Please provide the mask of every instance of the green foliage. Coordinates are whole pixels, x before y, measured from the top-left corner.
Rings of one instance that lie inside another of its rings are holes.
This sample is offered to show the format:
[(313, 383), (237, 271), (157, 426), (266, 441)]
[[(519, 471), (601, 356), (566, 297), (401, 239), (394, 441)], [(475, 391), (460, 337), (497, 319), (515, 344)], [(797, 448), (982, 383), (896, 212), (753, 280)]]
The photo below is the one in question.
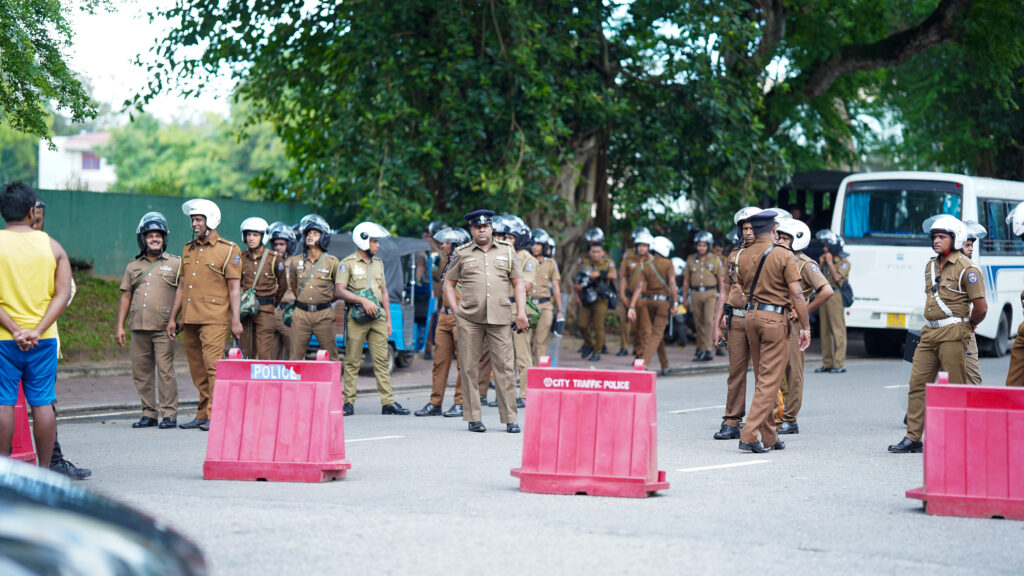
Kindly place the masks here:
[(121, 294), (118, 281), (93, 277), (86, 272), (76, 272), (74, 276), (77, 290), (74, 300), (58, 321), (58, 328), (62, 353), (66, 357), (76, 357), (87, 352), (92, 360), (102, 360), (108, 355), (113, 355), (118, 348), (113, 336), (119, 299)]
[(4, 122), (0, 122), (0, 184), (18, 180), (31, 183), (36, 181), (38, 172), (38, 138), (32, 135), (19, 132), (10, 127)]
[(66, 110), (76, 123), (95, 116), (96, 106), (78, 77), (64, 63), (64, 52), (70, 47), (73, 33), (69, 19), (73, 6), (88, 12), (110, 8), (110, 0), (78, 0), (74, 2), (59, 2), (51, 0), (0, 0), (0, 120), (4, 120), (12, 129), (41, 138), (48, 138), (50, 134), (47, 106), (54, 101), (58, 110)]

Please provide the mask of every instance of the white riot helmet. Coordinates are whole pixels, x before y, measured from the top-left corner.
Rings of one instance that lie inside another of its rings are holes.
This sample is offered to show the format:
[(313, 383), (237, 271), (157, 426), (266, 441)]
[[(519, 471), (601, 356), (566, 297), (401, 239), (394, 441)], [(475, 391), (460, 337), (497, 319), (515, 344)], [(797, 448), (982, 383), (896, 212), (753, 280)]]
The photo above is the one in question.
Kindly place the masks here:
[(734, 224), (739, 225), (743, 221), (752, 216), (761, 212), (763, 209), (756, 207), (752, 206), (748, 206), (736, 212), (734, 216)]
[(664, 257), (668, 258), (671, 253), (674, 249), (674, 244), (667, 238), (663, 236), (658, 236), (653, 239), (651, 246), (651, 250)]
[(967, 233), (967, 239), (981, 239), (987, 237), (987, 230), (979, 222), (971, 220), (965, 220), (964, 222)]
[(708, 244), (709, 248), (714, 242), (714, 238), (711, 232), (707, 231), (700, 231), (695, 235), (694, 240), (695, 244), (703, 242)]
[(809, 227), (803, 222), (799, 220), (791, 218), (781, 220), (777, 227), (777, 233), (787, 235), (793, 238), (791, 248), (795, 253), (804, 250), (809, 244), (811, 235)]
[(246, 243), (245, 232), (258, 232), (261, 236), (260, 243), (265, 243), (267, 238), (267, 231), (269, 227), (268, 223), (264, 219), (257, 217), (251, 217), (244, 220), (241, 225), (240, 228), (243, 243)]
[(967, 229), (963, 222), (957, 218), (951, 215), (943, 214), (932, 220), (930, 217), (931, 222), (927, 232), (931, 235), (937, 232), (943, 232), (950, 235), (953, 239), (953, 249), (958, 250), (962, 249), (967, 239)]
[(206, 228), (216, 230), (221, 221), (221, 213), (219, 208), (213, 201), (206, 199), (194, 199), (186, 202), (182, 205), (182, 210), (184, 214), (188, 216), (201, 215), (206, 218)]
[(681, 258), (677, 256), (671, 259), (674, 269), (675, 274), (677, 277), (681, 276), (684, 272), (686, 268), (686, 262)]
[(775, 211), (777, 215), (775, 219), (776, 225), (780, 224), (783, 220), (792, 218), (792, 214), (788, 211), (784, 209), (776, 207), (772, 207), (767, 209), (768, 210)]
[(1016, 237), (1020, 237), (1024, 236), (1024, 201), (1013, 208), (1007, 216), (1005, 220), (1006, 224), (1011, 228), (1012, 234)]
[(364, 251), (369, 251), (370, 239), (375, 239), (379, 240), (391, 236), (390, 232), (374, 222), (362, 222), (353, 229), (352, 236), (354, 242), (357, 248)]
[(650, 247), (654, 241), (654, 237), (645, 228), (635, 236), (634, 241), (634, 246), (638, 244), (646, 244)]

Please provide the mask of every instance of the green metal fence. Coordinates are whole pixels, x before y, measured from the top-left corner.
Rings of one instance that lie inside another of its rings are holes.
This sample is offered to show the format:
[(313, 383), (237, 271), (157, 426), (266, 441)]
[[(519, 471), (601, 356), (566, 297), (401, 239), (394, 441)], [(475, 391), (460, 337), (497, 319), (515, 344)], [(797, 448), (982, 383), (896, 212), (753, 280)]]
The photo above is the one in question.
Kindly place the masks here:
[[(126, 264), (139, 253), (135, 231), (141, 216), (150, 211), (162, 212), (169, 222), (168, 253), (180, 255), (184, 244), (192, 239), (190, 220), (181, 210), (181, 205), (187, 198), (178, 197), (60, 190), (39, 190), (38, 194), (46, 203), (44, 230), (62, 244), (71, 258), (93, 262), (93, 273), (98, 276), (117, 277), (123, 275)], [(279, 220), (292, 224), (311, 211), (307, 206), (296, 203), (254, 202), (231, 199), (214, 199), (222, 212), (222, 222), (217, 231), (225, 238), (242, 245), (239, 227), (246, 217), (259, 216), (270, 222)]]

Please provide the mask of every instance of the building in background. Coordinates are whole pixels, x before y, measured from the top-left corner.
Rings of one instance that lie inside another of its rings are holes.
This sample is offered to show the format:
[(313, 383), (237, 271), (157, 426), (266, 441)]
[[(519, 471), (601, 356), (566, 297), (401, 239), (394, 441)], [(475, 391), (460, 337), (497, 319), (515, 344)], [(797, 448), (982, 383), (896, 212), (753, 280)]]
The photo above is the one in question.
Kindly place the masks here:
[(39, 141), (39, 168), (38, 187), (42, 189), (65, 190), (85, 190), (97, 192), (106, 192), (117, 179), (114, 168), (98, 151), (110, 140), (111, 134), (105, 131), (97, 131), (71, 136), (55, 136), (51, 139), (57, 150), (51, 150), (46, 140)]

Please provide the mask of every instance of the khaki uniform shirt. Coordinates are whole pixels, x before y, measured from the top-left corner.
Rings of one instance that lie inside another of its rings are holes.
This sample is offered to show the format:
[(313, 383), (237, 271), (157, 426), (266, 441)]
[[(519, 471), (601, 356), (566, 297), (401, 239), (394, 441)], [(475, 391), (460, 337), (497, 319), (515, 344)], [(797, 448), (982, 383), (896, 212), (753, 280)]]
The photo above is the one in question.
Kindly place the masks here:
[(433, 295), (439, 301), (443, 299), (443, 279), (442, 275), (445, 263), (439, 254), (433, 260), (434, 264), (432, 268)]
[(319, 264), (307, 255), (295, 255), (291, 260), (290, 274), (294, 276), (296, 283), (296, 288), (299, 292), (296, 296), (296, 301), (305, 305), (318, 305), (333, 302), (335, 285), (338, 284), (339, 262), (337, 258), (331, 254), (323, 253), (320, 258)]
[[(262, 298), (272, 297), (274, 306), (280, 303), (288, 288), (288, 280), (284, 264), (275, 252), (264, 247), (263, 251), (267, 254), (261, 270), (259, 270), (263, 252), (258, 255), (251, 249), (242, 253), (242, 267), (241, 288), (243, 292), (253, 287), (255, 282), (255, 293), (257, 297)], [(260, 271), (261, 277), (257, 280), (254, 275)]]
[[(750, 300), (755, 303), (761, 303), (784, 307), (790, 307), (792, 303), (788, 285), (793, 282), (799, 282), (800, 278), (797, 259), (791, 251), (783, 247), (775, 246), (766, 259), (753, 294)], [(750, 294), (753, 280), (762, 257), (768, 248), (774, 245), (770, 239), (761, 238), (742, 250), (737, 259), (737, 274), (745, 295)]]
[(553, 296), (553, 285), (560, 283), (561, 279), (557, 264), (553, 258), (545, 258), (537, 266), (532, 289), (529, 294), (529, 297), (534, 299), (549, 298)]
[(816, 262), (801, 251), (796, 254), (800, 276), (801, 286), (805, 300), (808, 300), (812, 292), (819, 290), (829, 283), (818, 267)]
[(237, 245), (220, 237), (215, 230), (211, 230), (205, 239), (195, 239), (184, 246), (177, 283), (183, 288), (182, 307), (182, 321), (186, 324), (218, 324), (229, 325), (231, 321), (231, 312), (229, 300), (228, 280), (241, 278), (241, 255)]
[(281, 299), (278, 305), (295, 301), (295, 295), (291, 288), (291, 271), (294, 257), (289, 257), (278, 263), (283, 268), (283, 272), (278, 272), (285, 276), (286, 290)]
[(385, 284), (385, 276), (383, 262), (379, 257), (372, 257), (371, 262), (364, 261), (356, 251), (342, 260), (339, 266), (339, 272), (337, 283), (343, 286), (350, 291), (355, 292), (371, 289), (378, 303), (383, 303), (383, 291)]
[(826, 278), (835, 291), (839, 292), (840, 283), (844, 282), (848, 279), (850, 272), (850, 263), (848, 259), (836, 256), (833, 256), (833, 265), (841, 277), (841, 282), (835, 282), (831, 272), (823, 272)]
[(472, 241), (455, 250), (453, 260), (449, 266), (446, 279), (461, 283), (461, 298), (456, 314), (464, 319), (478, 323), (510, 325), (514, 319), (516, 310), (515, 306), (509, 299), (508, 294), (513, 280), (522, 278), (521, 266), (511, 245), (504, 242), (494, 241), (486, 251)]
[(581, 265), (580, 270), (588, 274), (594, 271), (601, 272), (608, 272), (610, 273), (616, 271), (616, 268), (614, 262), (606, 256), (596, 263), (595, 263), (588, 257)]
[(152, 263), (144, 256), (140, 256), (128, 263), (120, 285), (120, 291), (132, 293), (128, 319), (128, 330), (133, 331), (148, 331), (165, 330), (169, 321), (177, 284), (177, 273), (180, 266), (180, 258), (164, 253)]
[(941, 309), (936, 300), (936, 294), (933, 290), (931, 273), (933, 264), (937, 276), (934, 280), (938, 285), (937, 295), (956, 317), (969, 318), (972, 300), (985, 297), (984, 285), (979, 268), (968, 258), (957, 252), (953, 252), (941, 269), (938, 265), (937, 256), (932, 258), (925, 268), (925, 287), (926, 301), (924, 316), (926, 320), (939, 320), (949, 317)]
[(661, 295), (668, 296), (670, 302), (675, 302), (675, 295), (670, 294), (668, 288), (670, 279), (674, 277), (674, 268), (670, 260), (659, 255), (655, 255), (653, 260), (649, 260), (644, 263), (642, 273), (645, 284), (644, 295)]
[(684, 272), (688, 277), (690, 287), (713, 287), (717, 286), (718, 278), (718, 274), (722, 266), (722, 262), (720, 258), (709, 252), (705, 255), (703, 259), (699, 259), (695, 253), (687, 257), (686, 264), (686, 268)]
[[(524, 250), (519, 250), (517, 256), (522, 272), (522, 279), (531, 285), (531, 290), (536, 287), (536, 276), (539, 263), (537, 259), (528, 251)], [(510, 297), (514, 298), (514, 288), (510, 287)]]
[(620, 265), (620, 270), (623, 276), (619, 281), (625, 283), (627, 297), (631, 297), (637, 286), (642, 276), (641, 269), (644, 259), (642, 259), (633, 251), (629, 251), (623, 258)]
[(746, 304), (746, 300), (742, 286), (738, 279), (736, 263), (740, 249), (735, 249), (731, 251), (726, 260), (725, 274), (728, 288), (727, 303), (734, 308), (743, 309)]

